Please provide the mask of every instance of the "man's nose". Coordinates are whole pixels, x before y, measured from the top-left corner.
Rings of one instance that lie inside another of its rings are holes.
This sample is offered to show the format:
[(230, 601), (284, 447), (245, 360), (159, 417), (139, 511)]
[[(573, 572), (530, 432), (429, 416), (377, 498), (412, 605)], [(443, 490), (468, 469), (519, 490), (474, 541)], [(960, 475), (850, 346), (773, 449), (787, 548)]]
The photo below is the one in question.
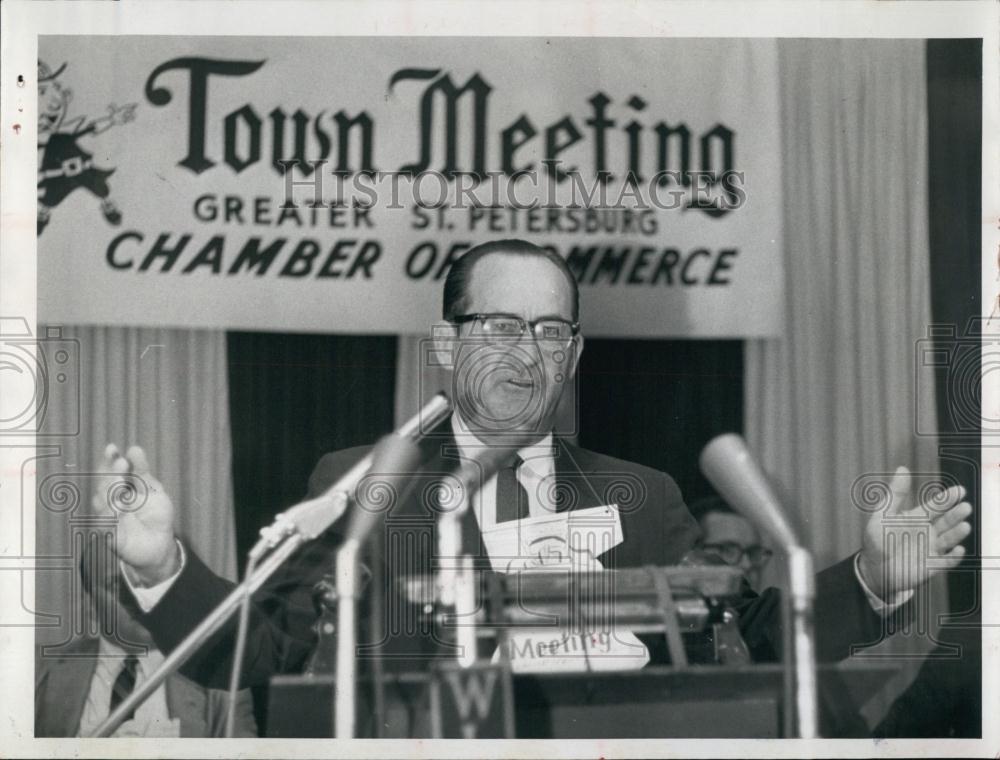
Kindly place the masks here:
[(540, 347), (531, 333), (525, 333), (514, 339), (510, 345), (512, 352), (516, 352), (521, 361), (532, 367), (540, 363), (541, 357)]

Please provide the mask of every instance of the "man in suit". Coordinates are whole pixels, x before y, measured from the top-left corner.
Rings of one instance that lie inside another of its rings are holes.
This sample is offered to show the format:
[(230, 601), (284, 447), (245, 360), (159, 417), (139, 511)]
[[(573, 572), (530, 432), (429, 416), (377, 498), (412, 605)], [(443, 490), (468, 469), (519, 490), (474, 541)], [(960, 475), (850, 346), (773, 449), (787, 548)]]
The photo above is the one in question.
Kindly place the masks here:
[[(442, 477), (458, 457), (484, 446), (506, 446), (512, 455), (497, 475), (485, 481), (463, 526), (467, 547), (490, 563), (489, 537), (495, 527), (509, 520), (526, 522), (549, 513), (616, 504), (622, 541), (595, 558), (606, 569), (699, 561), (691, 552), (699, 532), (674, 482), (664, 473), (582, 449), (552, 434), (554, 414), (565, 386), (573, 380), (584, 341), (579, 329), (578, 285), (560, 257), (524, 241), (508, 240), (478, 245), (452, 264), (444, 286), (443, 320), (434, 328), (439, 350), (453, 370), (454, 415), (422, 441), (427, 458), (388, 517), (387, 541), (394, 525), (417, 513), (433, 513)], [(140, 511), (119, 514), (119, 553), (141, 617), (162, 649), (169, 651), (227, 594), (231, 586), (211, 573), (190, 550), (174, 539), (171, 502), (149, 470), (144, 451), (134, 446), (123, 456), (110, 445), (102, 469), (122, 474), (132, 470), (148, 483), (152, 491)], [(921, 577), (882, 541), (881, 513), (867, 526), (862, 552), (817, 575), (817, 653), (823, 661), (847, 657), (851, 647), (878, 640), (883, 615), (906, 602)], [(256, 597), (243, 676), (247, 683), (265, 681), (273, 673), (300, 670), (314, 642), (312, 585), (327, 569), (338, 537), (334, 529), (299, 552)], [(745, 587), (739, 606), (741, 631), (755, 659), (776, 658), (781, 639), (778, 593), (772, 589), (760, 595)], [(951, 567), (960, 559), (971, 506), (961, 500), (965, 492), (957, 487), (945, 495), (946, 507), (929, 512), (933, 547)], [(404, 667), (426, 667), (429, 654), (440, 650), (433, 631), (410, 618), (389, 621), (402, 635), (376, 637), (388, 662)], [(233, 627), (219, 633), (182, 671), (208, 685), (226, 682)], [(310, 495), (319, 494), (368, 450), (354, 449), (324, 456), (310, 478)], [(390, 551), (385, 554), (391, 576), (429, 569), (429, 551)], [(893, 481), (891, 510), (910, 509), (907, 474), (901, 470)], [(387, 612), (403, 614), (392, 593)]]
[[(35, 677), (35, 737), (66, 737), (85, 736), (99, 725), (122, 700), (163, 662), (164, 656), (156, 647), (150, 634), (118, 600), (120, 578), (106, 570), (117, 566), (112, 556), (105, 562), (93, 562), (98, 553), (88, 541), (80, 563), (80, 580), (82, 589), (83, 619), (97, 625), (83, 625), (84, 630), (99, 630), (101, 635), (83, 635), (63, 645), (37, 648)], [(173, 674), (116, 731), (112, 736), (161, 737), (220, 737), (225, 735), (228, 696), (220, 691), (205, 688), (179, 674)], [(249, 690), (241, 690), (235, 712), (234, 737), (256, 737), (257, 732)]]

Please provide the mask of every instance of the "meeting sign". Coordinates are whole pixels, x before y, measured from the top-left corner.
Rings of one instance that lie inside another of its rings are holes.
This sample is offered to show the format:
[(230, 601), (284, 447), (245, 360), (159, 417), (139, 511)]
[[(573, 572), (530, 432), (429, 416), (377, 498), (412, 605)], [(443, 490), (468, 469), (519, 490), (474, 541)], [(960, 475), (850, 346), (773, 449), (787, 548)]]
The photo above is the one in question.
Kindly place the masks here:
[(780, 334), (783, 309), (781, 161), (777, 52), (774, 41), (592, 38), (40, 37), (38, 59), (38, 319), (53, 322), (346, 333), (424, 334), (440, 315), (441, 285), (450, 263), (479, 242), (524, 238), (563, 257), (579, 282), (585, 335), (630, 337), (754, 337)]

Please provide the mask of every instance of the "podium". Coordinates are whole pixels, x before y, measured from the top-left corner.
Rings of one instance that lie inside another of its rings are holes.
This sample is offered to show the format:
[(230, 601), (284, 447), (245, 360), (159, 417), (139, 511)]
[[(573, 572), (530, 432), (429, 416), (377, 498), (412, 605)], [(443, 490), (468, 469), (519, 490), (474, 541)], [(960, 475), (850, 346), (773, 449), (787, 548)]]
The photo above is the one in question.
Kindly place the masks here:
[[(504, 726), (501, 684), (495, 684), (491, 694), (480, 678), (480, 697), (489, 696), (489, 707), (481, 713), (475, 704), (467, 705), (464, 716), (446, 699), (434, 701), (435, 677), (428, 672), (385, 675), (391, 725), (379, 734), (373, 722), (370, 682), (360, 684), (359, 735), (364, 737), (409, 738), (540, 738), (552, 739), (635, 738), (780, 738), (783, 734), (782, 695), (784, 671), (780, 664), (738, 666), (696, 665), (683, 670), (654, 666), (631, 672), (511, 675), (512, 726)], [(891, 663), (851, 662), (819, 666), (820, 716), (821, 735), (830, 738), (863, 738), (870, 734), (858, 711), (867, 700), (897, 669)], [(330, 676), (279, 676), (272, 680), (267, 735), (273, 738), (317, 738), (333, 736), (334, 677)], [(404, 721), (397, 718), (402, 710), (411, 714)]]
[[(421, 670), (390, 673), (378, 668), (358, 681), (358, 736), (401, 738), (776, 738), (787, 733), (788, 669), (784, 664), (751, 664), (729, 602), (740, 594), (740, 572), (728, 566), (645, 567), (594, 573), (536, 573), (487, 577), (477, 591), (475, 634), (480, 645), (474, 664), (440, 655)], [(508, 662), (490, 657), (507, 635), (521, 627), (536, 625), (540, 617), (622, 627), (663, 639), (671, 663), (627, 671), (514, 674)], [(328, 672), (301, 676), (280, 676), (272, 681), (267, 735), (291, 738), (334, 736), (334, 676)], [(832, 737), (861, 737), (868, 733), (858, 710), (895, 669), (892, 665), (854, 662), (818, 668), (821, 735)], [(449, 611), (440, 611), (433, 577), (417, 576), (397, 579), (409, 604), (431, 612), (438, 633), (449, 628)]]
[[(584, 674), (515, 677), (516, 738), (780, 738), (783, 734), (782, 695), (784, 671), (781, 665), (757, 665), (730, 667), (696, 666), (678, 672), (670, 668), (650, 667), (630, 673)], [(869, 736), (869, 730), (858, 712), (867, 699), (896, 669), (885, 665), (856, 665), (820, 666), (819, 671), (821, 735), (833, 738), (856, 738)]]

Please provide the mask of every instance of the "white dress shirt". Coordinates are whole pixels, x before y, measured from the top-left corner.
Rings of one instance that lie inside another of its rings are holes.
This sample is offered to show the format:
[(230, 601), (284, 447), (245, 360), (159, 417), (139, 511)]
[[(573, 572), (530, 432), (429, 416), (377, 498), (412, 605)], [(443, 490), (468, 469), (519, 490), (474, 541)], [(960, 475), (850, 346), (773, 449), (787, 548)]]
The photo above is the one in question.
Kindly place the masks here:
[[(523, 461), (514, 474), (528, 494), (529, 518), (541, 517), (556, 512), (556, 505), (553, 500), (555, 467), (553, 448), (553, 437), (550, 433), (538, 441), (518, 450), (517, 454)], [(471, 506), (482, 532), (496, 526), (498, 476), (494, 475), (473, 496)], [(452, 430), (461, 455), (466, 458), (474, 458), (478, 450), (487, 446), (471, 432), (456, 412), (452, 417)]]
[[(98, 658), (80, 721), (78, 736), (87, 736), (110, 715), (110, 703), (113, 686), (123, 667), (126, 655), (124, 650), (102, 637), (99, 645)], [(121, 724), (111, 736), (124, 736), (162, 737), (179, 736), (179, 722), (170, 718), (167, 704), (165, 684), (161, 684), (137, 709), (133, 718)], [(145, 654), (139, 655), (135, 686), (139, 687), (164, 661), (164, 655), (154, 648), (148, 648)]]

